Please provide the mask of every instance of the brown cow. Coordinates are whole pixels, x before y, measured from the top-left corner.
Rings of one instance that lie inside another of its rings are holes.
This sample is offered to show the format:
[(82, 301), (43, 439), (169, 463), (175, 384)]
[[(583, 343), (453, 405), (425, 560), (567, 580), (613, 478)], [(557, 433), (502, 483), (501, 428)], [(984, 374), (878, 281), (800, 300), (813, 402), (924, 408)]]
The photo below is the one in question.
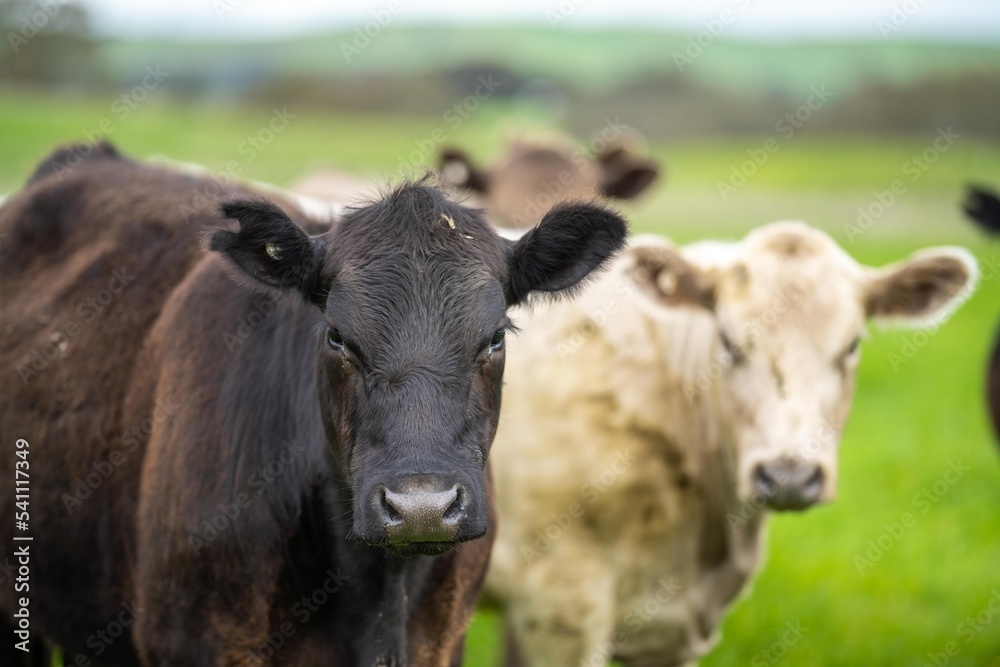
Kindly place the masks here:
[(592, 156), (569, 141), (549, 139), (538, 143), (515, 141), (509, 144), (505, 155), (487, 170), (478, 169), (462, 150), (454, 148), (442, 149), (439, 161), (439, 170), (448, 182), (472, 196), (469, 203), (486, 209), (486, 216), (495, 227), (514, 230), (532, 228), (552, 206), (582, 197), (599, 195), (622, 200), (634, 198), (649, 187), (659, 176), (659, 167), (653, 159), (638, 154), (632, 146), (633, 141), (620, 137), (611, 142), (600, 141), (604, 148)]
[[(536, 225), (547, 211), (557, 204), (595, 196), (602, 196), (622, 200), (632, 199), (650, 187), (658, 177), (660, 169), (655, 160), (641, 155), (635, 148), (638, 139), (630, 136), (616, 136), (611, 142), (595, 139), (596, 147), (604, 147), (593, 156), (563, 137), (541, 139), (531, 142), (516, 140), (509, 143), (504, 157), (487, 170), (477, 169), (463, 150), (453, 147), (441, 149), (438, 168), (444, 180), (457, 190), (458, 198), (468, 205), (484, 209), (484, 214), (493, 226), (502, 230), (524, 230)], [(326, 168), (309, 174), (290, 186), (289, 193), (312, 201), (350, 205), (370, 197), (377, 189), (371, 181), (347, 172)]]
[[(0, 587), (4, 619), (65, 648), (69, 664), (206, 666), (309, 665), (458, 665), (465, 628), (487, 563), (493, 526), (487, 457), (498, 419), (508, 309), (534, 292), (559, 292), (573, 286), (621, 246), (625, 221), (596, 205), (558, 207), (518, 243), (499, 238), (477, 213), (452, 202), (426, 183), (404, 184), (379, 200), (348, 212), (333, 228), (307, 220), (292, 204), (167, 168), (136, 163), (101, 145), (72, 169), (66, 165), (81, 147), (58, 152), (42, 163), (26, 187), (0, 208), (0, 358), (6, 373), (0, 392), (0, 515), (24, 512), (25, 525), (0, 522), (0, 564), (17, 563), (24, 548), (30, 552), (29, 588)], [(15, 467), (31, 482), (28, 504), (15, 507)], [(23, 656), (7, 635), (0, 662), (12, 666)]]

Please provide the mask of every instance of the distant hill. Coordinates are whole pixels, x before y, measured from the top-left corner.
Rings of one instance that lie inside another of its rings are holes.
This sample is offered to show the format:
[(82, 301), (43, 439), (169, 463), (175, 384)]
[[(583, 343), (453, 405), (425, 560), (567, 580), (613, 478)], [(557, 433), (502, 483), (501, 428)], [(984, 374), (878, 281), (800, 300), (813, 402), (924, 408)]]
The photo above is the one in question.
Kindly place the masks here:
[(147, 65), (157, 63), (180, 79), (211, 79), (225, 90), (261, 76), (348, 77), (427, 72), (471, 65), (498, 65), (527, 78), (546, 77), (592, 92), (617, 87), (631, 80), (652, 77), (682, 76), (696, 84), (737, 92), (772, 90), (793, 93), (821, 84), (845, 93), (873, 80), (904, 86), (929, 77), (949, 76), (972, 71), (1000, 71), (1000, 47), (929, 43), (880, 42), (776, 43), (746, 42), (701, 37), (702, 47), (696, 35), (614, 30), (594, 31), (515, 27), (449, 28), (391, 27), (372, 32), (373, 38), (356, 31), (319, 34), (294, 40), (257, 42), (119, 41), (104, 42), (98, 47), (107, 70), (118, 81), (137, 80)]

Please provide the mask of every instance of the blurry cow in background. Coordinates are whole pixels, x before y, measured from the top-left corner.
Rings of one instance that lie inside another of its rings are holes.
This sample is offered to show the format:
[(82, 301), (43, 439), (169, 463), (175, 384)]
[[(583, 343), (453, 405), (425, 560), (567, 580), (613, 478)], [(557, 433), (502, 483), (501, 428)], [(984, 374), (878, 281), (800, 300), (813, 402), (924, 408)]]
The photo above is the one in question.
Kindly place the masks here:
[[(969, 218), (988, 234), (994, 237), (1000, 234), (1000, 196), (995, 192), (985, 188), (974, 186), (969, 186), (963, 208)], [(1000, 333), (993, 346), (987, 372), (987, 403), (995, 433), (1000, 437)]]
[(634, 198), (651, 186), (660, 174), (659, 165), (653, 158), (642, 155), (635, 149), (639, 139), (626, 133), (619, 133), (609, 141), (597, 136), (591, 143), (596, 151), (585, 150), (565, 138), (552, 137), (532, 142), (517, 140), (509, 142), (506, 152), (491, 168), (483, 169), (477, 168), (463, 150), (447, 147), (440, 152), (439, 170), (447, 182), (460, 190), (472, 194), (468, 204), (486, 209), (487, 219), (499, 229), (527, 229), (533, 227), (551, 207), (561, 202), (600, 196), (624, 200)]
[(1000, 196), (995, 192), (986, 188), (975, 186), (970, 186), (967, 192), (966, 199), (963, 205), (963, 209), (968, 216), (972, 220), (981, 228), (989, 234), (1000, 234)]
[(345, 205), (353, 205), (370, 200), (378, 196), (379, 192), (375, 181), (333, 168), (325, 168), (309, 174), (291, 185), (289, 189), (294, 194), (318, 199)]
[(801, 510), (836, 497), (838, 444), (851, 404), (866, 322), (938, 323), (970, 293), (978, 275), (973, 255), (959, 248), (926, 249), (881, 270), (859, 265), (825, 234), (799, 223), (778, 223), (760, 228), (737, 243), (702, 243), (678, 249), (660, 237), (638, 237), (576, 301), (537, 305), (532, 314), (521, 313), (526, 330), (510, 341), (502, 417), (493, 453), (500, 521), (487, 584), (488, 596), (501, 604), (523, 663), (538, 667), (596, 666), (617, 660), (628, 666), (676, 665), (699, 659), (713, 646), (722, 616), (757, 568), (766, 516), (772, 510)]
[[(487, 219), (496, 229), (527, 230), (538, 224), (545, 213), (558, 203), (604, 197), (621, 200), (633, 199), (649, 188), (661, 174), (658, 162), (640, 152), (641, 140), (632, 132), (616, 132), (610, 140), (597, 136), (585, 150), (561, 135), (540, 137), (531, 140), (515, 139), (509, 141), (504, 155), (489, 169), (477, 168), (464, 151), (455, 147), (441, 149), (438, 168), (445, 184), (455, 188), (458, 198), (466, 205), (483, 209)], [(298, 196), (346, 205), (355, 204), (379, 195), (374, 181), (334, 168), (325, 168), (309, 174), (290, 186), (289, 191)]]

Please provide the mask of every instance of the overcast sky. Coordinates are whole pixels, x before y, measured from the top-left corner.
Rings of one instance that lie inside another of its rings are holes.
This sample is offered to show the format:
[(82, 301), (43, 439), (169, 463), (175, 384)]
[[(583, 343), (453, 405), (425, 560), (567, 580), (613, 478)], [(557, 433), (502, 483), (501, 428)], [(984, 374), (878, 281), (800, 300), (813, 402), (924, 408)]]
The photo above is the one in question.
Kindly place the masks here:
[(895, 16), (904, 25), (891, 36), (901, 39), (936, 39), (1000, 43), (1000, 0), (704, 0), (700, 1), (612, 0), (497, 0), (490, 2), (439, 0), (156, 0), (80, 0), (93, 11), (96, 28), (106, 34), (138, 37), (161, 36), (242, 38), (251, 37), (285, 37), (335, 28), (351, 29), (371, 19), (372, 12), (384, 12), (392, 2), (400, 8), (393, 21), (396, 25), (429, 23), (528, 24), (547, 26), (552, 15), (567, 14), (566, 20), (559, 23), (560, 29), (617, 26), (661, 27), (670, 30), (698, 32), (706, 21), (717, 18), (728, 8), (734, 17), (726, 36), (759, 39), (782, 38), (881, 38), (880, 23), (884, 29)]

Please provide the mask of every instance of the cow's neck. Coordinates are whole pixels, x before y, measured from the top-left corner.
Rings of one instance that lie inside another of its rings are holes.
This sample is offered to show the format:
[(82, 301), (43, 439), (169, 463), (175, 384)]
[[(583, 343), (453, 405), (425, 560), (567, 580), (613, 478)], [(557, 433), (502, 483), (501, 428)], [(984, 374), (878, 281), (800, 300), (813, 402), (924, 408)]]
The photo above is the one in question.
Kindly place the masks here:
[[(720, 428), (717, 434), (718, 441), (712, 459), (716, 465), (707, 465), (706, 476), (717, 493), (717, 506), (713, 512), (713, 522), (727, 537), (730, 552), (728, 556), (741, 569), (752, 571), (758, 560), (760, 536), (766, 524), (767, 509), (758, 504), (741, 500), (737, 492), (738, 486), (734, 452), (737, 448), (730, 434)], [(720, 415), (718, 423), (725, 423)]]
[[(692, 539), (694, 567), (679, 566), (669, 557), (664, 559), (667, 567), (655, 576), (676, 577), (683, 593), (676, 612), (688, 618), (687, 628), (693, 633), (689, 638), (694, 655), (707, 649), (727, 609), (744, 588), (756, 569), (760, 554), (760, 537), (765, 523), (766, 511), (750, 507), (743, 511), (736, 493), (735, 477), (727, 458), (725, 444), (717, 429), (704, 427), (717, 422), (703, 418), (698, 424), (689, 423), (686, 431), (681, 431), (677, 422), (669, 423), (675, 430), (668, 436), (648, 432), (648, 438), (675, 477), (668, 482), (685, 508), (679, 519), (684, 528), (671, 528), (671, 537), (685, 543), (687, 538)], [(702, 404), (696, 404), (695, 409), (707, 408)], [(676, 547), (671, 545), (669, 553)]]
[(709, 584), (703, 593), (706, 619), (712, 624), (718, 623), (727, 607), (743, 588), (756, 569), (761, 551), (762, 533), (766, 524), (767, 509), (740, 501), (736, 491), (735, 474), (725, 453), (731, 451), (724, 441), (720, 441), (714, 455), (702, 462), (703, 506), (698, 558)]
[(377, 601), (377, 610), (373, 608), (369, 614), (370, 623), (357, 644), (360, 659), (359, 664), (381, 667), (401, 667), (407, 664), (406, 637), (408, 597), (407, 590), (407, 578), (408, 562), (402, 559), (393, 557), (384, 557), (376, 571), (376, 576), (381, 575), (380, 594)]
[(331, 521), (334, 531), (330, 548), (333, 564), (348, 572), (349, 587), (354, 597), (351, 605), (352, 617), (346, 625), (355, 629), (351, 636), (342, 638), (353, 647), (354, 664), (378, 667), (401, 667), (408, 664), (407, 646), (408, 642), (407, 631), (410, 601), (417, 596), (413, 588), (419, 585), (420, 576), (427, 567), (427, 558), (401, 558), (390, 555), (381, 549), (360, 544), (348, 536), (353, 510), (353, 497), (347, 477), (337, 462), (330, 461), (331, 483), (329, 488), (328, 517), (342, 517), (344, 521)]

